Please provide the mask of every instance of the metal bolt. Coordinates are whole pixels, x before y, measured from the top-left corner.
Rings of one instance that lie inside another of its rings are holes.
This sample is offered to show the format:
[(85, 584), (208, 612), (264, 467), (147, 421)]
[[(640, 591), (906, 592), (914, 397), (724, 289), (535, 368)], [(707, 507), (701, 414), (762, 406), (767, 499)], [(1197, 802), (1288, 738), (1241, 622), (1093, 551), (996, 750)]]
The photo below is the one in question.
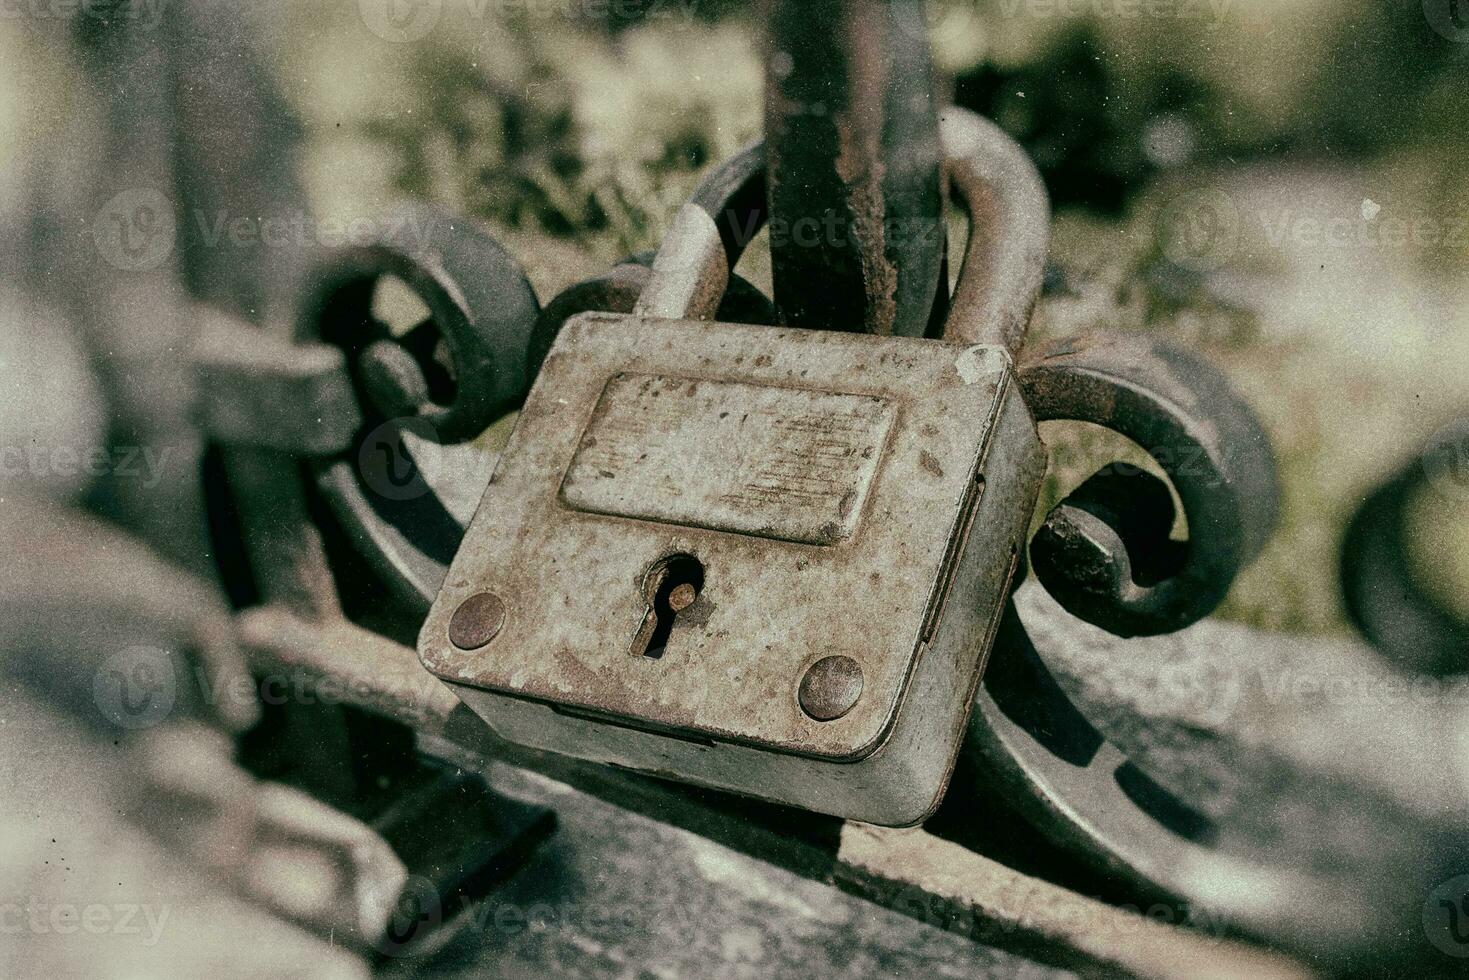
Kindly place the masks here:
[(448, 629), (450, 642), (458, 649), (467, 651), (479, 649), (489, 644), (502, 629), (506, 618), (506, 610), (503, 602), (496, 594), (485, 592), (470, 597), (460, 604), (451, 618)]
[(675, 613), (681, 613), (692, 605), (697, 600), (697, 591), (691, 583), (683, 583), (674, 588), (669, 595), (668, 602), (670, 609)]
[(864, 676), (859, 664), (848, 656), (829, 656), (817, 662), (809, 668), (799, 685), (799, 702), (804, 712), (816, 721), (827, 722), (839, 719), (849, 713), (861, 696), (864, 685)]

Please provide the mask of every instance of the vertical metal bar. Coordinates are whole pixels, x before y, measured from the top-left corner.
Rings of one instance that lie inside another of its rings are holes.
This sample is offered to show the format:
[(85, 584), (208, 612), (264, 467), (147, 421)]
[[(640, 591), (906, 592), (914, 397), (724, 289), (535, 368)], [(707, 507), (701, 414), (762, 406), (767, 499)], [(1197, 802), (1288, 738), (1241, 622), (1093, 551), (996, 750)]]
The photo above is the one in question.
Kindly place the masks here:
[[(84, 19), (77, 41), (105, 99), (107, 129), (99, 149), (106, 162), (95, 196), (104, 204), (100, 219), (136, 220), (134, 198), (146, 195), (169, 213), (157, 217), (165, 230), (156, 263), (141, 269), (120, 268), (106, 255), (88, 257), (97, 271), (85, 276), (78, 319), (87, 325), (114, 415), (115, 437), (156, 449), (171, 466), (156, 487), (119, 479), (108, 490), (120, 517), (171, 558), (202, 574), (214, 574), (199, 475), (204, 446), (192, 413), (200, 392), (187, 354), (199, 331), (197, 300), (226, 310), (281, 337), (290, 335), (301, 279), (313, 249), (305, 194), (295, 173), (300, 146), (300, 128), (262, 65), (247, 11), (199, 0), (170, 4), (155, 32), (123, 20)], [(232, 446), (224, 449), (225, 464), (247, 522), (247, 546), (256, 560), (261, 594), (303, 614), (330, 615), (338, 608), (319, 537), (309, 521), (295, 463), (284, 454)], [(286, 229), (284, 246), (248, 248), (208, 239), (201, 227), (238, 218), (259, 228)]]
[(939, 290), (945, 245), (940, 144), (933, 78), (921, 0), (767, 0), (769, 35), (766, 119), (774, 293), (785, 320), (793, 326), (918, 336), (927, 332)]

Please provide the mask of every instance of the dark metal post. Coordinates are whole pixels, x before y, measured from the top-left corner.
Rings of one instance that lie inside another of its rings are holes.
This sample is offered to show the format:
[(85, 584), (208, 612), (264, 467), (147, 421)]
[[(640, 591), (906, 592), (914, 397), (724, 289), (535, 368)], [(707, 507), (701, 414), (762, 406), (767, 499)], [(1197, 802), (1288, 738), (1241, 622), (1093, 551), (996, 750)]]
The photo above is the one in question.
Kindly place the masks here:
[(921, 0), (767, 0), (769, 27), (766, 128), (775, 299), (786, 321), (793, 326), (922, 336), (942, 310), (934, 311), (940, 284), (945, 251), (938, 115)]

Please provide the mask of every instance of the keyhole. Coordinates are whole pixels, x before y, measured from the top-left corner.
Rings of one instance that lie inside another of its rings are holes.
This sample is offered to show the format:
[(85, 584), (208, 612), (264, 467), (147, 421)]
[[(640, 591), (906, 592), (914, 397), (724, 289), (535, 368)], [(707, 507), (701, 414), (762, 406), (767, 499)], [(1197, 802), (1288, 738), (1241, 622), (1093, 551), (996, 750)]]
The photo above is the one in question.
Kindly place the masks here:
[(696, 558), (688, 555), (675, 555), (661, 560), (650, 569), (644, 580), (644, 590), (649, 608), (632, 644), (632, 654), (657, 660), (662, 658), (678, 615), (688, 609), (698, 598), (704, 584), (704, 568)]

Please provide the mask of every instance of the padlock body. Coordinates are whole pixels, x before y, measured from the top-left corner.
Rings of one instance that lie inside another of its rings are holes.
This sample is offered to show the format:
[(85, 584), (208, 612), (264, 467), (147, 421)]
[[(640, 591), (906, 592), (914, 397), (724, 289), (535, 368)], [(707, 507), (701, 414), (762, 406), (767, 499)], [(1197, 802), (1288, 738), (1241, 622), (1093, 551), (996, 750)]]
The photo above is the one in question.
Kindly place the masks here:
[[(504, 738), (526, 745), (877, 824), (908, 825), (927, 817), (943, 795), (1024, 539), (1046, 460), (1005, 350), (917, 339), (587, 314), (568, 323), (546, 361), (419, 638), (420, 659)], [(486, 594), (497, 616), (492, 638), (464, 639), (454, 615), (484, 608)]]

